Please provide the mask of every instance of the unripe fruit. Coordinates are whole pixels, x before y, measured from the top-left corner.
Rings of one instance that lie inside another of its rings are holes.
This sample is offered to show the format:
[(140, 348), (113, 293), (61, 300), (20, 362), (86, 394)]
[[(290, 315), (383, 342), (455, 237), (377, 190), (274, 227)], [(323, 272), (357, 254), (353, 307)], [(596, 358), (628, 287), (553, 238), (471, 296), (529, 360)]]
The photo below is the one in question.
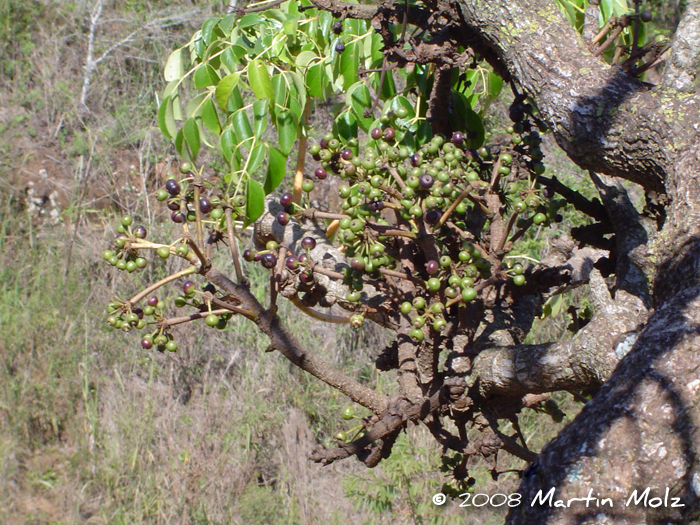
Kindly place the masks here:
[(160, 202), (162, 202), (169, 198), (169, 193), (164, 189), (160, 188), (156, 193), (156, 199)]
[(462, 292), (462, 299), (466, 302), (470, 302), (476, 298), (477, 294), (476, 290), (473, 288), (464, 288)]
[(411, 303), (406, 301), (401, 304), (400, 309), (401, 313), (405, 315), (409, 314), (413, 309), (413, 307)]
[(424, 339), (424, 334), (422, 330), (418, 328), (415, 328), (410, 331), (409, 335), (414, 341), (419, 342), (423, 341)]
[(307, 193), (311, 192), (314, 187), (314, 183), (311, 179), (307, 179), (302, 182), (302, 190)]
[(178, 344), (173, 340), (169, 340), (165, 345), (166, 350), (173, 352), (177, 351), (178, 347)]
[(193, 168), (191, 162), (185, 161), (180, 164), (179, 169), (182, 174), (187, 174), (191, 172)]
[(218, 325), (219, 321), (219, 317), (215, 314), (209, 314), (205, 319), (205, 324), (206, 324), (211, 327), (215, 327)]
[(441, 286), (441, 284), (440, 280), (434, 277), (428, 280), (426, 284), (428, 289), (431, 291), (435, 292), (439, 290)]
[(420, 297), (415, 297), (412, 302), (412, 305), (418, 310), (422, 310), (424, 309), (426, 305), (425, 300), (424, 298), (419, 296)]
[(355, 416), (355, 412), (353, 408), (351, 407), (345, 407), (342, 412), (341, 417), (345, 420), (349, 420), (354, 418)]
[(515, 275), (513, 278), (513, 284), (517, 286), (521, 286), (525, 284), (526, 280), (524, 275)]
[(170, 256), (170, 251), (169, 247), (165, 246), (160, 246), (162, 247), (157, 248), (157, 254), (160, 258), (164, 259), (166, 259)]

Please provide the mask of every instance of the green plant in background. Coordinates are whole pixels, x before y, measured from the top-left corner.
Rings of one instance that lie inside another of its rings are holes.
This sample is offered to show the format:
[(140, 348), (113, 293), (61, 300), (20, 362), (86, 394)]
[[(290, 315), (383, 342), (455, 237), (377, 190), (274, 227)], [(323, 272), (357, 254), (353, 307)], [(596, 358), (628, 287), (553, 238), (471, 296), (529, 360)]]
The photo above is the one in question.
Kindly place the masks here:
[[(180, 176), (168, 179), (156, 195), (171, 211), (174, 235), (168, 242), (154, 242), (132, 216), (123, 216), (104, 259), (115, 268), (132, 273), (147, 267), (150, 259), (179, 258), (172, 273), (130, 297), (117, 297), (109, 304), (109, 325), (122, 331), (144, 330), (142, 348), (174, 352), (179, 349), (171, 327), (199, 320), (222, 331), (235, 316), (248, 318), (272, 340), (269, 347), (373, 413), (361, 419), (348, 407), (342, 418), (358, 422), (336, 434), (333, 447), (318, 446), (311, 458), (325, 464), (354, 455), (370, 467), (391, 456), (408, 421), (424, 421), (442, 448), (458, 494), (468, 476), (468, 460), (474, 456), (493, 457), (502, 449), (528, 463), (535, 459), (517, 423), (519, 410), (530, 408), (549, 414), (556, 423), (563, 418), (556, 402), (546, 397), (515, 401), (505, 391), (483, 392), (470, 364), (502, 334), (516, 345), (526, 335), (543, 304), (545, 316), (562, 307), (558, 295), (587, 281), (589, 274), (571, 280), (551, 267), (518, 262), (508, 254), (524, 252), (532, 229), (558, 224), (567, 205), (601, 221), (601, 206), (545, 173), (541, 135), (550, 131), (534, 104), (511, 83), (510, 125), (501, 130), (507, 141), (486, 145), (482, 118), (504, 85), (500, 76), (467, 41), (452, 37), (431, 54), (426, 51), (443, 32), (457, 28), (457, 14), (451, 24), (419, 22), (430, 19), (431, 7), (420, 5), (397, 6), (384, 13), (359, 4), (344, 4), (342, 12), (306, 0), (276, 4), (252, 4), (239, 14), (208, 20), (188, 44), (170, 54), (164, 70), (168, 84), (161, 97), (157, 123), (181, 155)], [(306, 314), (322, 321), (360, 328), (368, 319), (395, 332), (397, 339), (380, 352), (375, 365), (382, 372), (398, 369), (397, 396), (390, 398), (347, 376), (294, 338), (276, 314), (279, 295), (285, 297)], [(603, 25), (598, 42), (611, 30), (610, 43), (631, 26), (631, 41), (621, 37), (613, 61), (642, 45), (639, 28), (648, 17), (640, 12), (608, 24), (622, 4), (607, 2), (601, 10)], [(342, 92), (345, 99), (334, 108), (333, 128), (307, 148), (308, 116), (315, 102)], [(251, 292), (242, 261), (261, 264), (269, 276), (269, 306)], [(340, 178), (338, 210), (318, 207), (309, 194), (332, 176)], [(268, 197), (285, 179), (287, 160), (299, 141), (292, 189), (275, 201)], [(216, 149), (227, 165), (216, 177), (197, 159), (205, 147)], [(214, 248), (226, 244), (235, 268), (233, 279), (220, 272)], [(242, 230), (255, 222), (257, 248), (239, 254), (237, 242)], [(641, 65), (635, 55), (625, 63), (631, 74), (641, 74), (655, 58)], [(378, 508), (390, 508), (393, 494), (383, 489), (373, 500)], [(584, 5), (561, 4), (575, 26)], [(407, 472), (400, 484), (415, 501)], [(511, 421), (512, 434), (506, 436), (498, 420)], [(320, 312), (317, 307), (337, 306), (346, 312)], [(478, 447), (467, 440), (467, 430), (476, 431)], [(315, 161), (312, 178), (304, 166)], [(168, 292), (174, 285), (181, 291), (174, 297)], [(190, 81), (195, 94), (186, 99)], [(173, 307), (187, 309), (176, 317)], [(495, 458), (491, 472), (499, 475)], [(424, 513), (416, 502), (415, 516)]]

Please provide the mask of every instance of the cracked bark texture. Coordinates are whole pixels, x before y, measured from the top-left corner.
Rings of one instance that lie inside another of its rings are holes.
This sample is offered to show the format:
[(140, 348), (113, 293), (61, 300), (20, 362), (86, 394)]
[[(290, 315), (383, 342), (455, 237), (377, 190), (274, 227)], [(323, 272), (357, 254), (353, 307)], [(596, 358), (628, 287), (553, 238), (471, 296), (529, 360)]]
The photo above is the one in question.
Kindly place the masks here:
[[(509, 75), (518, 87), (534, 101), (561, 146), (578, 166), (592, 171), (637, 182), (649, 190), (666, 192), (670, 200), (667, 222), (658, 235), (642, 226), (635, 214), (621, 213), (627, 204), (619, 186), (610, 179), (599, 177), (601, 194), (612, 222), (630, 221), (618, 230), (617, 247), (625, 256), (617, 261), (617, 282), (605, 300), (606, 284), (592, 279), (592, 292), (629, 323), (636, 307), (642, 321), (649, 302), (655, 309), (637, 335), (610, 317), (611, 324), (585, 328), (602, 344), (610, 330), (620, 332), (616, 357), (623, 358), (596, 397), (586, 405), (581, 414), (545, 447), (534, 464), (525, 472), (519, 491), (524, 504), (510, 510), (508, 524), (588, 524), (689, 523), (700, 516), (700, 465), (698, 461), (700, 430), (700, 285), (700, 183), (700, 125), (698, 96), (693, 94), (700, 47), (698, 1), (691, 1), (677, 33), (663, 85), (652, 87), (629, 76), (621, 68), (608, 66), (590, 54), (581, 37), (567, 26), (554, 2), (515, 0), (507, 2), (460, 1), (464, 42), (470, 41)], [(487, 391), (521, 392), (536, 360), (517, 347), (502, 354), (511, 375), (485, 384)], [(684, 507), (624, 505), (631, 494), (649, 487), (651, 497), (678, 496)], [(530, 505), (538, 492), (552, 489), (565, 506)], [(590, 490), (597, 499), (612, 498), (613, 508), (573, 501), (567, 508), (567, 499), (587, 497)], [(552, 387), (559, 378), (554, 372), (539, 379), (542, 387)], [(547, 348), (533, 348), (545, 359)], [(563, 367), (576, 368), (568, 361)]]

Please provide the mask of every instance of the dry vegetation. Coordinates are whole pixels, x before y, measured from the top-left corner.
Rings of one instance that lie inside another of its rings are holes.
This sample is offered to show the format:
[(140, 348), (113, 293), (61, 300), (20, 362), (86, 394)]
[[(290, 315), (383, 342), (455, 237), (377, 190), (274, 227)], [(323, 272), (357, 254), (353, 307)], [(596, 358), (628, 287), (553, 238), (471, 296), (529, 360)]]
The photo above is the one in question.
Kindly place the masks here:
[[(181, 349), (176, 355), (142, 351), (134, 334), (115, 335), (104, 326), (104, 307), (117, 289), (115, 271), (101, 260), (100, 251), (113, 233), (114, 214), (126, 211), (141, 218), (155, 238), (165, 228), (156, 201), (147, 199), (169, 168), (172, 152), (155, 127), (156, 95), (163, 85), (159, 71), (171, 48), (182, 43), (204, 19), (223, 9), (222, 2), (171, 0), (131, 0), (105, 3), (97, 21), (94, 0), (63, 2), (51, 0), (6, 0), (0, 8), (0, 68), (0, 294), (0, 488), (0, 522), (10, 524), (44, 523), (227, 524), (439, 523), (430, 519), (444, 517), (442, 523), (498, 523), (503, 515), (491, 509), (475, 514), (464, 509), (433, 509), (429, 497), (441, 487), (438, 455), (421, 429), (411, 429), (390, 461), (371, 473), (352, 461), (322, 469), (305, 458), (315, 443), (326, 440), (344, 424), (339, 415), (347, 400), (286, 363), (280, 355), (264, 353), (267, 344), (246, 321), (233, 319), (223, 334), (200, 327), (177, 334)], [(355, 376), (384, 390), (373, 367), (373, 356), (381, 349), (386, 336), (369, 326), (359, 333), (322, 325), (287, 307), (282, 313), (301, 339)], [(532, 418), (527, 431), (539, 447), (559, 426)], [(513, 490), (517, 478), (504, 475), (499, 485), (481, 475), (478, 491), (491, 494)], [(92, 28), (94, 32), (93, 60), (110, 53), (95, 66), (83, 105), (81, 99)], [(251, 275), (260, 295), (264, 294), (263, 277)], [(148, 268), (149, 276), (165, 271), (156, 262)], [(566, 323), (560, 319), (552, 330), (563, 331)], [(118, 289), (126, 291), (122, 277)]]

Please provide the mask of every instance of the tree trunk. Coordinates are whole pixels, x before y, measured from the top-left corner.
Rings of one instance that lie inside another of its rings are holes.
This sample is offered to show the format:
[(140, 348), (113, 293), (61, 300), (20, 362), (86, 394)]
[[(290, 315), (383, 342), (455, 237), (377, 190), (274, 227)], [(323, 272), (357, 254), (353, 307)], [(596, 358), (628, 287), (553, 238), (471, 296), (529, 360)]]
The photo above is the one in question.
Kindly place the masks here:
[[(700, 351), (700, 188), (697, 175), (700, 171), (700, 104), (697, 95), (690, 92), (696, 77), (700, 43), (697, 36), (699, 1), (691, 1), (674, 40), (672, 74), (679, 78), (678, 82), (667, 76), (660, 87), (650, 86), (628, 75), (622, 68), (607, 66), (590, 52), (581, 36), (569, 28), (552, 0), (493, 2), (460, 0), (464, 41), (477, 42), (475, 48), (531, 98), (552, 130), (558, 143), (578, 165), (593, 172), (626, 178), (654, 191), (668, 194), (667, 222), (656, 238), (647, 240), (644, 253), (651, 271), (651, 300), (654, 310), (633, 346), (592, 401), (543, 451), (524, 476), (519, 490), (523, 503), (511, 509), (507, 524), (658, 523), (688, 523), (698, 516), (700, 497)], [(609, 333), (599, 332), (600, 341), (609, 341)], [(554, 488), (551, 500), (544, 497)], [(622, 288), (619, 274), (617, 292)]]

